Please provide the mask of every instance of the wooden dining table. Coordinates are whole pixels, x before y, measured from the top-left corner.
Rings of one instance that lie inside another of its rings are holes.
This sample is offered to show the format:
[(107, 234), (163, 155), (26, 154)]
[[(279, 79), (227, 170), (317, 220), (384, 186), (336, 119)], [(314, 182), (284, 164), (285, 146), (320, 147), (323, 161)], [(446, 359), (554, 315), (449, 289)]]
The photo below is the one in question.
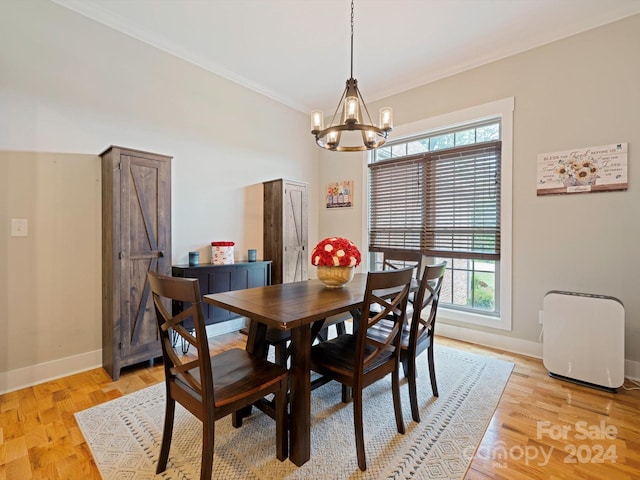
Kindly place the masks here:
[(319, 279), (203, 295), (205, 302), (249, 318), (250, 323), (246, 350), (262, 356), (266, 356), (267, 345), (265, 339), (267, 326), (290, 332), (291, 336), (290, 351), (290, 406), (289, 459), (299, 467), (310, 459), (311, 445), (311, 405), (310, 358), (312, 339), (312, 324), (318, 327), (322, 323), (316, 323), (334, 315), (357, 310), (364, 300), (367, 274), (356, 274), (351, 282), (340, 288), (327, 288)]

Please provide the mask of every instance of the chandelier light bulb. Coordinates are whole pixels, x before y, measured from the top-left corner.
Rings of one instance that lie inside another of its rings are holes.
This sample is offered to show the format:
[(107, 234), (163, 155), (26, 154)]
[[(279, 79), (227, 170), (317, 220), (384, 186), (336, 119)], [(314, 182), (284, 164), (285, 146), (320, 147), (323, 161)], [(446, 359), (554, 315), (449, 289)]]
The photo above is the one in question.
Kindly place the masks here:
[(369, 145), (375, 143), (375, 140), (376, 132), (372, 130), (368, 130), (364, 132), (365, 140), (366, 144)]
[(380, 111), (380, 117), (379, 124), (380, 128), (385, 129), (391, 129), (393, 125), (393, 115), (392, 108), (388, 107), (383, 107)]
[(319, 131), (324, 129), (324, 123), (323, 112), (319, 110), (315, 110), (311, 112), (311, 125), (312, 131)]
[(358, 102), (357, 97), (346, 97), (346, 115), (345, 121), (357, 121), (358, 117)]
[(336, 132), (332, 132), (328, 133), (326, 137), (327, 139), (327, 144), (330, 145), (336, 145), (338, 141), (339, 136), (337, 130)]

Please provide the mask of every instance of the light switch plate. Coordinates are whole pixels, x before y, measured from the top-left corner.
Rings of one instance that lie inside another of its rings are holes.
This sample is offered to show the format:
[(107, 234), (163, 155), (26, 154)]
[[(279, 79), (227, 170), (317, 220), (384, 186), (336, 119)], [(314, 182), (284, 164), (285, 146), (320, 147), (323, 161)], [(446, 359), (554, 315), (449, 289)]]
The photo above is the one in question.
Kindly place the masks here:
[(11, 237), (26, 237), (28, 234), (28, 219), (11, 219)]

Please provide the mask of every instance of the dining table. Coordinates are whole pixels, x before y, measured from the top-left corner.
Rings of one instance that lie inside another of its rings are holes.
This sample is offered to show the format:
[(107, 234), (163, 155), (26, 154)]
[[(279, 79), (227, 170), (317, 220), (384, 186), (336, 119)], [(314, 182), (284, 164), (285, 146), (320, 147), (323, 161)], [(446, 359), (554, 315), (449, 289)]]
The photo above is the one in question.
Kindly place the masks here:
[(289, 372), (290, 378), (289, 459), (299, 467), (310, 459), (311, 449), (311, 349), (313, 339), (312, 330), (316, 332), (326, 319), (334, 315), (352, 312), (356, 314), (364, 299), (367, 277), (366, 273), (354, 274), (353, 280), (339, 288), (330, 288), (317, 279), (288, 283), (203, 295), (203, 301), (246, 317), (250, 320), (246, 349), (259, 356), (266, 356), (268, 347), (265, 338), (267, 327), (272, 327), (285, 331), (290, 331), (290, 363)]

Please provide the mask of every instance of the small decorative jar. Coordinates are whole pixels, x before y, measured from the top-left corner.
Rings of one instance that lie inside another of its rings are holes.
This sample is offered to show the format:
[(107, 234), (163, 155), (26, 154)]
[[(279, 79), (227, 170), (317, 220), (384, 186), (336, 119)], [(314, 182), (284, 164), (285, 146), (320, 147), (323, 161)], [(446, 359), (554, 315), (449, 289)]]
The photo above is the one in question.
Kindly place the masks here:
[(219, 265), (234, 264), (234, 247), (235, 243), (228, 241), (219, 241), (215, 242), (211, 242), (212, 249), (211, 260), (211, 264)]

